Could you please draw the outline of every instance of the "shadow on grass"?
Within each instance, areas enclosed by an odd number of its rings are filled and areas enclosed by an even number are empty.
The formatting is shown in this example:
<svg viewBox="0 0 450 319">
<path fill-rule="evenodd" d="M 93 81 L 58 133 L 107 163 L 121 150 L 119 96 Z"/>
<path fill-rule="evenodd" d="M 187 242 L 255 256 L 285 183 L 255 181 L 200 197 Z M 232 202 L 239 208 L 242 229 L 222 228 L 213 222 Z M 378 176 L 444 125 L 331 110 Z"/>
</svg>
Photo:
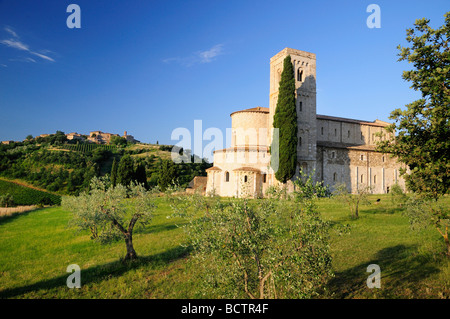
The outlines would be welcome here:
<svg viewBox="0 0 450 319">
<path fill-rule="evenodd" d="M 385 248 L 377 252 L 374 259 L 343 271 L 335 273 L 335 278 L 330 281 L 328 287 L 334 298 L 359 298 L 372 297 L 376 291 L 378 297 L 389 298 L 410 298 L 412 295 L 405 295 L 405 291 L 413 292 L 419 288 L 422 280 L 441 271 L 437 266 L 438 262 L 431 252 L 428 254 L 419 253 L 416 245 L 404 246 L 406 245 L 397 245 L 391 247 Z M 380 266 L 381 272 L 381 289 L 369 289 L 367 286 L 367 279 L 371 273 L 367 272 L 367 267 L 371 264 L 376 264 Z"/>
<path fill-rule="evenodd" d="M 11 222 L 20 217 L 23 217 L 28 215 L 28 214 L 42 210 L 44 208 L 37 208 L 27 211 L 23 212 L 19 212 L 11 213 L 10 215 L 6 215 L 0 216 L 0 225 L 2 225 Z"/>
<path fill-rule="evenodd" d="M 390 214 L 388 215 L 397 214 L 402 214 L 400 213 L 404 212 L 404 208 L 398 207 L 391 207 L 377 206 L 375 205 L 371 208 L 367 208 L 361 211 L 364 214 Z"/>
<path fill-rule="evenodd" d="M 132 270 L 148 267 L 154 268 L 162 266 L 166 266 L 170 263 L 185 257 L 190 253 L 191 249 L 189 248 L 179 246 L 158 254 L 146 256 L 141 256 L 136 260 L 132 262 L 124 262 L 120 260 L 106 264 L 96 266 L 81 270 L 81 281 L 82 285 L 86 285 L 101 282 L 115 277 L 119 277 Z M 41 290 L 49 290 L 57 288 L 66 288 L 66 282 L 70 272 L 61 276 L 20 287 L 2 290 L 0 292 L 0 299 L 9 298 L 13 298 L 24 294 Z"/>
<path fill-rule="evenodd" d="M 174 230 L 180 228 L 188 223 L 183 222 L 177 223 L 169 222 L 167 223 L 161 224 L 151 225 L 139 230 L 139 234 L 143 234 L 152 233 L 152 234 L 162 232 Z"/>
</svg>

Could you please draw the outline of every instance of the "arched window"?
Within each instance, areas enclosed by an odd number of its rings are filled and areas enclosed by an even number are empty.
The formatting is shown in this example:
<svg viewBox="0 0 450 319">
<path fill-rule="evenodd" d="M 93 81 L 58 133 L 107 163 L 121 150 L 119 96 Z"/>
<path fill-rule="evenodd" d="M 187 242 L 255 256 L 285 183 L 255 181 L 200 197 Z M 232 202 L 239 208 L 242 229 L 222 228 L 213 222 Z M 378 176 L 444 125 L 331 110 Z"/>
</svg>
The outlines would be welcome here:
<svg viewBox="0 0 450 319">
<path fill-rule="evenodd" d="M 333 181 L 336 182 L 337 180 L 337 175 L 336 171 L 333 175 Z"/>
<path fill-rule="evenodd" d="M 229 182 L 229 172 L 226 172 L 225 175 L 225 182 Z"/>
<path fill-rule="evenodd" d="M 298 144 L 301 148 L 302 144 L 302 138 L 300 137 L 298 137 Z"/>
<path fill-rule="evenodd" d="M 297 71 L 297 81 L 301 81 L 299 82 L 303 81 L 303 69 L 302 71 L 300 67 Z"/>
<path fill-rule="evenodd" d="M 302 101 L 300 101 L 299 104 L 299 111 L 302 112 Z"/>
<path fill-rule="evenodd" d="M 325 134 L 324 133 L 324 129 L 325 128 L 321 127 L 321 135 Z"/>
<path fill-rule="evenodd" d="M 374 183 L 375 185 L 377 181 L 376 177 L 378 176 L 374 175 Z"/>
<path fill-rule="evenodd" d="M 246 174 L 244 177 L 244 182 L 246 183 L 248 179 Z"/>
<path fill-rule="evenodd" d="M 267 179 L 267 174 L 263 173 L 262 176 L 263 183 L 266 183 Z"/>
</svg>

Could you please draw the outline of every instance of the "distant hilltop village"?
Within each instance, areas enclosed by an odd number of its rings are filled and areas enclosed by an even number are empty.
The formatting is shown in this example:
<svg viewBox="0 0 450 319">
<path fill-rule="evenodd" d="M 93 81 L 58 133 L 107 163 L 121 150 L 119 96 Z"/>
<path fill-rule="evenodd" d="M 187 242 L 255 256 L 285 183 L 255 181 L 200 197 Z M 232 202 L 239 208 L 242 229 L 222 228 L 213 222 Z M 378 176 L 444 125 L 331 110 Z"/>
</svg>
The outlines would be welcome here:
<svg viewBox="0 0 450 319">
<path fill-rule="evenodd" d="M 86 142 L 90 143 L 101 144 L 110 144 L 113 137 L 120 137 L 124 138 L 127 142 L 132 143 L 140 143 L 140 141 L 136 140 L 132 135 L 128 135 L 126 130 L 122 137 L 118 134 L 102 132 L 103 131 L 92 131 L 89 135 L 85 135 L 74 132 L 66 134 L 65 135 L 68 141 L 73 141 Z M 44 138 L 48 137 L 53 134 L 41 134 L 35 138 Z M 2 144 L 9 144 L 14 141 L 2 141 Z"/>
<path fill-rule="evenodd" d="M 73 133 L 66 134 L 68 140 L 73 140 L 86 141 L 98 144 L 110 144 L 111 140 L 112 137 L 115 136 L 120 137 L 120 135 L 118 134 L 108 133 L 100 131 L 94 131 L 89 133 L 91 134 L 86 138 L 82 135 L 75 132 Z M 128 135 L 126 130 L 123 136 L 122 137 L 126 139 L 127 142 L 134 143 L 139 143 L 139 141 L 135 139 L 132 135 Z"/>
</svg>

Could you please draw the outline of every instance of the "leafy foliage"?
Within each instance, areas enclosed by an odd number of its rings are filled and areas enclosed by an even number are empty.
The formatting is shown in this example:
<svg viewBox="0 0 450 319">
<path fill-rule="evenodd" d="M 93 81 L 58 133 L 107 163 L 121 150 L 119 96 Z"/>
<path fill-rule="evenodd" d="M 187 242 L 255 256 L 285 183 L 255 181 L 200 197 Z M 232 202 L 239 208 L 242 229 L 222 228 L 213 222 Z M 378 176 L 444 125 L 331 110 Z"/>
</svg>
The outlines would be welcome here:
<svg viewBox="0 0 450 319">
<path fill-rule="evenodd" d="M 124 155 L 120 160 L 118 165 L 117 178 L 117 184 L 121 184 L 125 186 L 131 185 L 129 184 L 136 179 L 135 178 L 134 162 L 130 155 Z"/>
<path fill-rule="evenodd" d="M 113 186 L 116 186 L 117 182 L 118 165 L 116 159 L 117 158 L 114 158 L 113 163 L 111 168 L 111 172 L 110 176 L 111 182 Z"/>
<path fill-rule="evenodd" d="M 0 195 L 0 207 L 10 207 L 14 205 L 14 199 L 12 195 L 8 193 L 7 193 L 3 195 Z"/>
<path fill-rule="evenodd" d="M 448 229 L 448 208 L 438 207 L 426 199 L 433 198 L 436 202 L 440 197 L 447 193 L 450 187 L 450 60 L 449 40 L 450 36 L 450 12 L 446 12 L 445 17 L 445 24 L 435 30 L 429 26 L 430 20 L 425 18 L 416 20 L 413 28 L 407 29 L 407 35 L 406 39 L 410 44 L 409 48 L 398 46 L 400 56 L 399 61 L 406 61 L 413 64 L 414 70 L 403 71 L 403 79 L 412 83 L 411 88 L 422 93 L 422 98 L 406 105 L 406 110 L 397 109 L 392 112 L 390 118 L 396 121 L 387 130 L 391 133 L 397 130 L 398 135 L 394 138 L 383 141 L 378 145 L 378 150 L 391 153 L 410 168 L 409 174 L 404 168 L 400 173 L 404 176 L 409 189 L 417 193 L 407 206 L 407 214 L 413 224 L 421 220 L 435 225 L 447 245 L 447 254 L 450 258 L 450 247 Z"/>
<path fill-rule="evenodd" d="M 23 179 L 35 185 L 46 189 L 52 192 L 57 192 L 75 194 L 88 187 L 91 178 L 100 174 L 100 169 L 108 158 L 113 154 L 110 151 L 103 148 L 96 148 L 92 151 L 84 153 L 80 152 L 56 150 L 47 145 L 36 145 L 32 143 L 25 142 L 23 143 L 16 143 L 9 145 L 0 145 L 0 175 L 10 178 L 17 179 Z"/>
<path fill-rule="evenodd" d="M 390 197 L 391 195 L 391 201 L 393 205 L 398 205 L 399 207 L 403 207 L 403 206 L 406 202 L 408 198 L 403 189 L 398 183 L 396 183 L 391 186 Z"/>
<path fill-rule="evenodd" d="M 137 181 L 144 184 L 148 183 L 148 188 L 158 185 L 164 154 L 160 154 L 145 156 L 135 156 L 143 153 L 152 152 L 156 148 L 140 147 L 119 147 L 115 145 L 108 145 L 88 143 L 69 144 L 74 141 L 67 141 L 60 143 L 64 135 L 60 133 L 21 142 L 15 142 L 8 145 L 0 143 L 0 176 L 15 179 L 22 179 L 34 185 L 50 191 L 65 194 L 77 195 L 81 192 L 88 189 L 92 178 L 110 174 L 114 185 L 118 181 L 117 171 L 118 167 L 113 167 L 114 159 L 117 166 L 120 159 L 126 156 L 131 157 L 133 164 L 128 166 L 129 174 L 124 182 Z M 173 165 L 176 178 L 182 187 L 186 187 L 195 176 L 205 176 L 207 168 L 213 165 L 204 160 L 199 162 L 183 163 Z"/>
<path fill-rule="evenodd" d="M 346 184 L 339 184 L 335 186 L 335 190 L 333 194 L 337 199 L 348 206 L 350 210 L 351 216 L 354 218 L 359 218 L 359 206 L 362 204 L 371 204 L 368 200 L 368 195 L 372 192 L 372 187 L 367 185 L 362 184 L 358 185 L 357 189 L 356 194 L 351 194 L 348 190 Z"/>
<path fill-rule="evenodd" d="M 319 294 L 333 274 L 331 268 L 331 259 L 328 242 L 328 231 L 330 224 L 322 220 L 314 203 L 317 196 L 304 190 L 294 200 L 264 199 L 251 201 L 246 199 L 218 200 L 217 197 L 206 198 L 199 195 L 185 196 L 167 195 L 176 216 L 185 218 L 189 221 L 185 227 L 189 240 L 188 244 L 193 247 L 193 259 L 195 266 L 201 269 L 204 295 L 209 297 L 228 298 L 310 298 Z M 297 188 L 302 189 L 300 183 Z"/>
<path fill-rule="evenodd" d="M 424 196 L 436 198 L 448 192 L 450 185 L 450 56 L 449 46 L 450 32 L 450 11 L 445 16 L 445 25 L 433 30 L 429 25 L 430 20 L 424 18 L 415 21 L 414 28 L 408 29 L 406 39 L 410 45 L 409 47 L 398 46 L 399 52 L 399 61 L 406 61 L 412 64 L 414 68 L 403 72 L 403 79 L 412 83 L 411 88 L 422 93 L 422 98 L 407 105 L 405 110 L 397 109 L 392 112 L 390 118 L 396 121 L 388 128 L 391 138 L 380 142 L 378 149 L 383 152 L 390 153 L 410 168 L 409 174 L 404 168 L 401 172 L 404 176 L 409 189 Z M 398 132 L 396 138 L 392 134 L 395 130 Z"/>
<path fill-rule="evenodd" d="M 123 137 L 119 136 L 112 136 L 110 142 L 113 145 L 126 146 L 127 144 L 127 139 Z"/>
<path fill-rule="evenodd" d="M 160 164 L 158 172 L 159 174 L 158 185 L 162 191 L 164 191 L 170 186 L 176 182 L 177 174 L 176 169 L 176 165 L 170 160 L 163 160 Z"/>
<path fill-rule="evenodd" d="M 152 193 L 147 191 L 142 185 L 132 184 L 128 188 L 120 184 L 115 187 L 111 185 L 107 178 L 93 178 L 91 183 L 89 192 L 84 192 L 77 197 L 71 196 L 64 196 L 62 200 L 62 206 L 73 213 L 72 226 L 82 229 L 88 229 L 91 233 L 91 239 L 96 240 L 102 243 L 107 243 L 115 240 L 124 239 L 127 247 L 127 253 L 124 260 L 138 258 L 132 243 L 132 237 L 135 225 L 146 225 L 151 219 L 155 205 L 153 202 Z"/>
<path fill-rule="evenodd" d="M 446 246 L 446 254 L 450 259 L 450 242 L 448 233 L 448 229 L 450 226 L 450 212 L 448 207 L 438 200 L 432 200 L 413 194 L 406 202 L 406 208 L 404 213 L 409 219 L 412 229 L 421 229 L 430 226 L 436 229 L 442 237 Z"/>
<path fill-rule="evenodd" d="M 279 139 L 274 138 L 271 147 L 271 157 L 279 159 L 278 171 L 276 169 L 275 176 L 280 182 L 285 183 L 292 178 L 295 174 L 297 163 L 297 144 L 298 140 L 297 135 L 297 117 L 295 101 L 295 82 L 293 66 L 289 54 L 284 60 L 283 69 L 279 86 L 279 93 L 274 116 L 273 127 L 279 130 Z"/>
</svg>

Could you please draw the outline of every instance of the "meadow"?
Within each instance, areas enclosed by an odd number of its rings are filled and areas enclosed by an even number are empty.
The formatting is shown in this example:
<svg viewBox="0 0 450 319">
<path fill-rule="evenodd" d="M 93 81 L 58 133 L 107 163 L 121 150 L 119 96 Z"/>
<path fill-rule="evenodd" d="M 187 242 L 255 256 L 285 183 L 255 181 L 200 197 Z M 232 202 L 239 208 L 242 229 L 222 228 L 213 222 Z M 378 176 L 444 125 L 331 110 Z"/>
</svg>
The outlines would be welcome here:
<svg viewBox="0 0 450 319">
<path fill-rule="evenodd" d="M 71 215 L 60 207 L 46 208 L 0 218 L 0 298 L 204 298 L 199 293 L 199 283 L 195 281 L 196 269 L 189 264 L 189 249 L 181 245 L 185 237 L 181 219 L 166 219 L 172 212 L 163 198 L 157 198 L 158 207 L 150 224 L 134 235 L 134 246 L 140 258 L 136 263 L 124 264 L 119 259 L 125 255 L 125 245 L 121 242 L 105 245 L 91 241 L 87 232 L 79 233 L 67 227 Z M 327 292 L 321 298 L 450 298 L 450 262 L 442 253 L 444 246 L 442 239 L 435 229 L 411 230 L 407 219 L 389 195 L 371 195 L 370 200 L 373 204 L 361 206 L 360 219 L 352 219 L 347 207 L 333 199 L 323 198 L 318 203 L 323 218 L 337 224 L 350 225 L 350 232 L 341 234 L 332 231 L 330 245 L 335 276 L 329 283 Z M 67 289 L 66 281 L 69 274 L 66 270 L 72 263 L 81 267 L 81 289 Z M 378 264 L 381 269 L 381 288 L 369 289 L 366 284 L 368 274 L 367 266 L 371 264 Z M 450 203 L 448 196 L 445 201 Z"/>
</svg>

